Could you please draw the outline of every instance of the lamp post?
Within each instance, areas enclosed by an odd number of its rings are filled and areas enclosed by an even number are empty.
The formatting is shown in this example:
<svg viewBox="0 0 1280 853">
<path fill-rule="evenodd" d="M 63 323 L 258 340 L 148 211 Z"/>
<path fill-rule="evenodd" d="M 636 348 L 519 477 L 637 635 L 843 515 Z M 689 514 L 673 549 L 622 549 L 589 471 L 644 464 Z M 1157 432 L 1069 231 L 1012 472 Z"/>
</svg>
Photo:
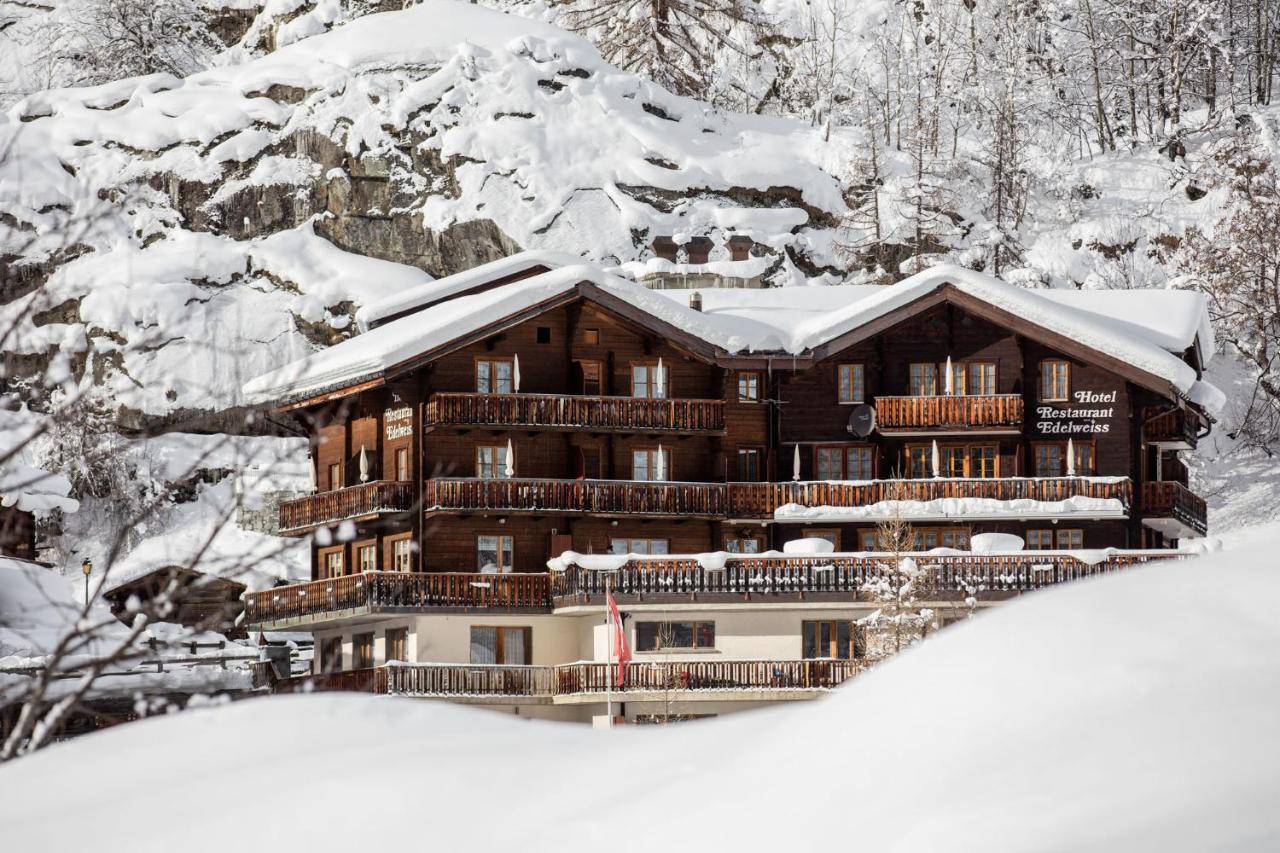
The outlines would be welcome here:
<svg viewBox="0 0 1280 853">
<path fill-rule="evenodd" d="M 89 604 L 89 579 L 93 569 L 92 561 L 86 557 L 82 563 L 82 571 L 84 575 L 85 585 L 85 607 L 87 608 Z"/>
</svg>

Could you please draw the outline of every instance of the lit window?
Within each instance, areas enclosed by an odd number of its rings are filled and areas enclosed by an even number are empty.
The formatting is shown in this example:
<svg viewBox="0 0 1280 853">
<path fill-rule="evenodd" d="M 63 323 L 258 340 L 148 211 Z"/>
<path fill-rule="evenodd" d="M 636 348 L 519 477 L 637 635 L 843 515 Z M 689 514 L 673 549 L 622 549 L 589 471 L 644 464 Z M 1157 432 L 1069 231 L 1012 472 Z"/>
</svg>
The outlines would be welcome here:
<svg viewBox="0 0 1280 853">
<path fill-rule="evenodd" d="M 759 402 L 760 396 L 761 374 L 757 372 L 740 372 L 738 376 L 738 402 Z"/>
<path fill-rule="evenodd" d="M 483 573 L 508 573 L 512 571 L 513 565 L 513 538 L 509 536 L 499 536 L 483 535 L 477 537 L 477 569 Z"/>
<path fill-rule="evenodd" d="M 840 364 L 838 368 L 838 400 L 840 404 L 861 403 L 865 401 L 865 367 L 861 364 Z"/>
<path fill-rule="evenodd" d="M 1041 363 L 1041 401 L 1065 401 L 1069 399 L 1069 363 L 1063 360 L 1046 360 Z"/>
<path fill-rule="evenodd" d="M 508 394 L 513 392 L 513 362 L 509 360 L 481 360 L 476 362 L 476 390 L 480 393 Z"/>
<path fill-rule="evenodd" d="M 714 622 L 708 621 L 696 622 L 636 622 L 636 651 L 657 651 L 665 649 L 692 649 L 715 648 L 715 629 Z"/>
</svg>

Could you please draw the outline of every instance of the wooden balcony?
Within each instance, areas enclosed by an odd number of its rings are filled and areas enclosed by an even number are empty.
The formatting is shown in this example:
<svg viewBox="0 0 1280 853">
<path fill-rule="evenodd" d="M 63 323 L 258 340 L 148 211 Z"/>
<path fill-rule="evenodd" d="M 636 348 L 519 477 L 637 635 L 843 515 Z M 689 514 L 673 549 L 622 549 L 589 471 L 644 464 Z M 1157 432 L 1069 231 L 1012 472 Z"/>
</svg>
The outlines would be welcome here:
<svg viewBox="0 0 1280 853">
<path fill-rule="evenodd" d="M 425 422 L 428 428 L 443 426 L 480 426 L 562 430 L 582 430 L 608 432 L 677 433 L 697 432 L 716 433 L 724 431 L 724 404 L 722 400 L 700 399 L 653 399 L 621 397 L 532 394 L 496 394 L 442 392 L 432 395 L 426 407 Z"/>
<path fill-rule="evenodd" d="M 792 503 L 805 507 L 861 507 L 893 500 L 929 501 L 946 498 L 981 498 L 1005 501 L 1019 500 L 1062 501 L 1072 497 L 1083 497 L 1119 500 L 1125 508 L 1131 504 L 1133 482 L 1127 478 L 1107 477 L 1061 477 L 1057 478 L 940 478 L 851 482 L 729 483 L 729 516 L 735 518 L 753 518 L 772 517 L 778 508 Z"/>
<path fill-rule="evenodd" d="M 547 610 L 550 604 L 550 577 L 547 573 L 494 574 L 429 572 L 368 572 L 329 579 L 277 587 L 259 592 L 245 593 L 245 623 L 259 629 L 273 629 L 304 622 L 311 623 L 327 621 L 345 616 L 378 613 L 408 613 L 426 610 L 488 610 L 492 611 Z"/>
<path fill-rule="evenodd" d="M 888 553 L 790 556 L 732 556 L 719 568 L 706 568 L 694 557 L 637 557 L 612 572 L 593 571 L 574 564 L 555 574 L 551 592 L 557 607 L 603 603 L 606 576 L 616 598 L 623 603 L 663 603 L 684 602 L 725 603 L 760 600 L 871 601 L 862 590 L 884 575 Z M 919 594 L 923 600 L 947 601 L 964 598 L 970 589 L 977 589 L 979 600 L 997 599 L 1162 560 L 1185 558 L 1188 554 L 1171 550 L 1110 551 L 1095 562 L 1087 562 L 1073 552 L 1037 551 L 985 555 L 981 554 L 940 555 L 925 553 L 904 555 L 931 569 Z"/>
<path fill-rule="evenodd" d="M 1015 433 L 1021 431 L 1024 415 L 1024 403 L 1021 394 L 1002 395 L 924 396 L 899 396 L 877 397 L 875 401 L 876 425 L 883 434 L 911 434 L 953 432 Z"/>
<path fill-rule="evenodd" d="M 1180 483 L 1172 481 L 1151 481 L 1143 484 L 1141 510 L 1143 524 L 1160 532 L 1169 538 L 1204 536 L 1207 531 L 1207 506 L 1205 500 Z"/>
<path fill-rule="evenodd" d="M 395 664 L 386 666 L 387 692 L 396 695 L 437 697 L 442 696 L 488 698 L 520 698 L 551 697 L 556 683 L 553 666 L 474 665 L 442 664 Z"/>
<path fill-rule="evenodd" d="M 599 480 L 436 478 L 424 482 L 423 504 L 426 512 L 473 512 L 528 513 L 564 512 L 610 516 L 635 516 L 679 518 L 715 518 L 725 516 L 728 503 L 725 484 Z"/>
<path fill-rule="evenodd" d="M 1198 442 L 1200 423 L 1199 417 L 1189 409 L 1181 408 L 1161 413 L 1159 407 L 1148 407 L 1143 410 L 1144 426 L 1144 438 L 1147 443 L 1171 450 L 1176 449 L 1188 450 L 1194 449 Z"/>
<path fill-rule="evenodd" d="M 332 491 L 319 493 L 282 502 L 279 506 L 280 535 L 298 535 L 320 527 L 348 520 L 358 521 L 372 519 L 384 514 L 408 511 L 414 507 L 416 498 L 414 483 L 407 481 L 375 481 Z"/>
</svg>

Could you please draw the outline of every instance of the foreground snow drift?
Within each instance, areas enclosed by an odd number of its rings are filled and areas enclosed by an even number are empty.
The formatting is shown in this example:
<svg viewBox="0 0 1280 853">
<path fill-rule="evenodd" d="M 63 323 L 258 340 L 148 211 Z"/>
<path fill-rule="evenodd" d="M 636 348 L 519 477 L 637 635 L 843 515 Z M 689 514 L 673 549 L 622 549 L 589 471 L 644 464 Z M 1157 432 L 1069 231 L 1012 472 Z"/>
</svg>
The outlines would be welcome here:
<svg viewBox="0 0 1280 853">
<path fill-rule="evenodd" d="M 469 850 L 807 849 L 820 843 L 874 850 L 1263 850 L 1280 844 L 1280 738 L 1274 726 L 1280 700 L 1279 625 L 1268 604 L 1280 593 L 1280 576 L 1272 570 L 1278 537 L 1251 549 L 1186 563 L 1155 566 L 1030 596 L 962 625 L 862 678 L 824 702 L 669 728 L 598 731 L 562 724 L 532 723 L 441 703 L 334 695 L 262 699 L 135 724 L 70 743 L 0 769 L 0 822 L 8 845 L 20 850 L 224 850 L 233 843 L 251 849 L 343 851 L 400 843 Z M 256 791 L 253 805 L 227 794 Z"/>
</svg>

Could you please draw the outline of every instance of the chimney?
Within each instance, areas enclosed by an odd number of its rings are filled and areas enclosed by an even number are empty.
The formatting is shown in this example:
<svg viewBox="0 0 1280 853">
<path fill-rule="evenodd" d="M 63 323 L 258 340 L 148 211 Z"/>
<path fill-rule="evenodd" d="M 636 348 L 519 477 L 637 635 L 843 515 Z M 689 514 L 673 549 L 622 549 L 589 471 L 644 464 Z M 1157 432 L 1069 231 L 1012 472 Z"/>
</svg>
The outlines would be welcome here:
<svg viewBox="0 0 1280 853">
<path fill-rule="evenodd" d="M 703 307 L 702 297 L 699 291 L 693 291 L 689 296 L 689 307 L 695 311 L 701 312 Z"/>
</svg>

